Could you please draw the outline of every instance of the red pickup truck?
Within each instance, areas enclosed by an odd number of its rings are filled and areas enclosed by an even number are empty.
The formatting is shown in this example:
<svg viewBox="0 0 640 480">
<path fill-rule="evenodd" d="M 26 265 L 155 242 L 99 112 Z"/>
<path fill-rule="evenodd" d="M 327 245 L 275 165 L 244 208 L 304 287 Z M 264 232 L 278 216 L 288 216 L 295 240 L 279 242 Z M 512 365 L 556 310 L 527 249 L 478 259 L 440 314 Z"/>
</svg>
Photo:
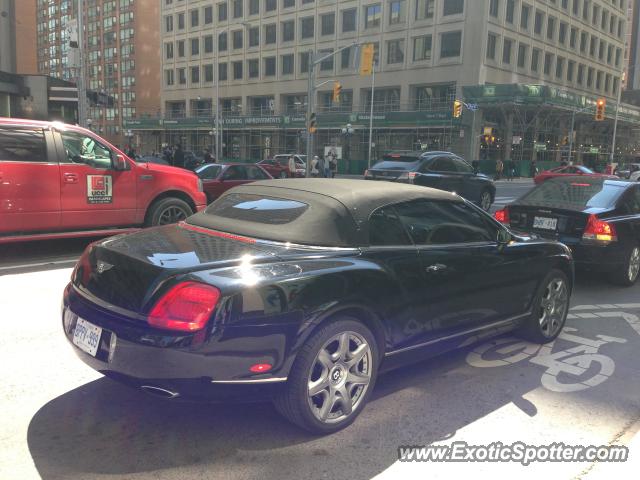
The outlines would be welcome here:
<svg viewBox="0 0 640 480">
<path fill-rule="evenodd" d="M 44 122 L 0 117 L 0 244 L 20 240 L 101 235 L 108 235 L 133 228 L 174 223 L 206 207 L 206 199 L 200 179 L 192 172 L 182 169 L 150 163 L 137 163 L 126 156 L 123 152 L 89 130 L 56 122 Z"/>
</svg>

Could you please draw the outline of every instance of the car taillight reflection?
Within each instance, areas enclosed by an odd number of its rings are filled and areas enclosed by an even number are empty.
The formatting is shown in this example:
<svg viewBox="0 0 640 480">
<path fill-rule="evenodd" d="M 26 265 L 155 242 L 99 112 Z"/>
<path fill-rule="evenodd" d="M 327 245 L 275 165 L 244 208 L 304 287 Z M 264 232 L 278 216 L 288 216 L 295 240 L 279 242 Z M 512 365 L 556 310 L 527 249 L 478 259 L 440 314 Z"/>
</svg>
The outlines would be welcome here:
<svg viewBox="0 0 640 480">
<path fill-rule="evenodd" d="M 203 329 L 206 325 L 214 310 L 220 297 L 220 291 L 215 287 L 195 282 L 183 282 L 173 287 L 159 299 L 149 314 L 148 322 L 151 326 L 162 329 L 186 332 L 193 332 Z"/>
</svg>

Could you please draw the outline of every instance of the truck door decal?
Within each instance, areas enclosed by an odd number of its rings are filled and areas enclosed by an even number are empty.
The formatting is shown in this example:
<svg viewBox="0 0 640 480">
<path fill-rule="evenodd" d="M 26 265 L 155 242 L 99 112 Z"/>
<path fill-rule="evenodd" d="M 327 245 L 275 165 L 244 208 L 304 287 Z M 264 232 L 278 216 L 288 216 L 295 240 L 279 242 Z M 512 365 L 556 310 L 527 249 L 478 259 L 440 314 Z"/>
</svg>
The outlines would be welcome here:
<svg viewBox="0 0 640 480">
<path fill-rule="evenodd" d="M 88 204 L 111 204 L 113 199 L 112 180 L 112 176 L 108 175 L 87 175 L 87 200 Z"/>
</svg>

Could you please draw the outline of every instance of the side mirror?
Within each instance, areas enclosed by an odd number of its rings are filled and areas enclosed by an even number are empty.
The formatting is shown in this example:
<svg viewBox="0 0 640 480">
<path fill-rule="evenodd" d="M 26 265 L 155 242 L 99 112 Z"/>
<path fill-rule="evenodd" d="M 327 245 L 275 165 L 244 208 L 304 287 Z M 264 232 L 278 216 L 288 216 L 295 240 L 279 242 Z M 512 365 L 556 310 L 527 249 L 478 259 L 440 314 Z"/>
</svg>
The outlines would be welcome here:
<svg viewBox="0 0 640 480">
<path fill-rule="evenodd" d="M 123 155 L 118 154 L 115 158 L 114 163 L 114 169 L 117 171 L 125 171 L 129 169 L 129 165 Z"/>
<path fill-rule="evenodd" d="M 512 240 L 512 236 L 510 232 L 503 228 L 499 228 L 497 235 L 497 243 L 501 246 L 505 246 L 511 242 Z"/>
</svg>

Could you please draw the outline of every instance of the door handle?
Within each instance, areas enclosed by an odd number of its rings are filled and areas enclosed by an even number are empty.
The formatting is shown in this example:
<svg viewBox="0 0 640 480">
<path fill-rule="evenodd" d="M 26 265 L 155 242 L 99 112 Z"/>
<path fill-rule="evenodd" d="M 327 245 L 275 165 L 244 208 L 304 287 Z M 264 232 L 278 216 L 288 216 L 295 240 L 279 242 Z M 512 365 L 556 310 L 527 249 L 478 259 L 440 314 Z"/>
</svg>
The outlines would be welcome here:
<svg viewBox="0 0 640 480">
<path fill-rule="evenodd" d="M 64 178 L 64 182 L 67 183 L 73 184 L 78 183 L 78 175 L 74 173 L 65 173 L 63 174 Z"/>
<path fill-rule="evenodd" d="M 448 268 L 446 265 L 442 264 L 435 264 L 426 268 L 426 272 L 431 274 L 434 273 L 438 273 L 444 271 Z"/>
</svg>

